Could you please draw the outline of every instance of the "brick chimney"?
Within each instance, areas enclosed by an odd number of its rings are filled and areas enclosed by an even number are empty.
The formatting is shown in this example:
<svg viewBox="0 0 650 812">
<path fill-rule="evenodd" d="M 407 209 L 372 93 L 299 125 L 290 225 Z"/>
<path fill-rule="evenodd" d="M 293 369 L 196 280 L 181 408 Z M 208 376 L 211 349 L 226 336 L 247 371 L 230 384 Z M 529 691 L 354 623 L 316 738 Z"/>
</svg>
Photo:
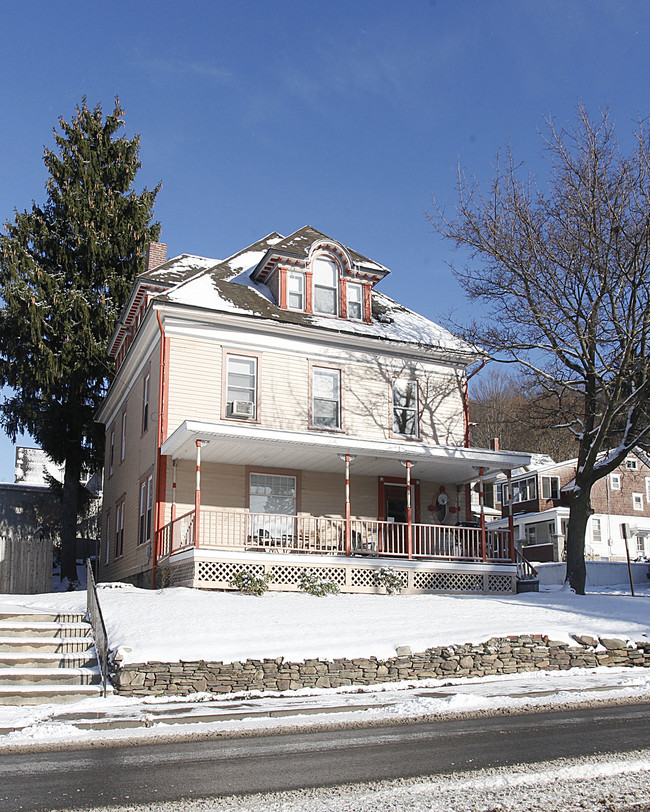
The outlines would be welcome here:
<svg viewBox="0 0 650 812">
<path fill-rule="evenodd" d="M 150 271 L 158 267 L 166 261 L 167 249 L 167 245 L 162 243 L 153 242 L 148 245 L 146 252 L 146 272 Z"/>
</svg>

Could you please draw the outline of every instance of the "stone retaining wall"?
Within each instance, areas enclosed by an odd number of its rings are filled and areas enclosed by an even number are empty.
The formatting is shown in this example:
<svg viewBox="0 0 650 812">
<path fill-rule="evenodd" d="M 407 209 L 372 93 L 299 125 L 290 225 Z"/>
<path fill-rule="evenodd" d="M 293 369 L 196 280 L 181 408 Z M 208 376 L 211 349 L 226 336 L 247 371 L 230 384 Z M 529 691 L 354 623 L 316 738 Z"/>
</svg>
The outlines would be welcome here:
<svg viewBox="0 0 650 812">
<path fill-rule="evenodd" d="M 650 667 L 650 641 L 631 643 L 619 638 L 595 638 L 584 635 L 572 635 L 577 645 L 554 641 L 543 635 L 493 638 L 481 644 L 454 645 L 431 648 L 422 653 L 412 654 L 409 647 L 397 647 L 396 656 L 383 660 L 374 657 L 330 660 L 308 659 L 302 662 L 289 662 L 281 658 L 226 663 L 198 661 L 171 663 L 159 662 L 128 664 L 113 663 L 112 679 L 117 693 L 124 695 L 188 694 L 195 692 L 281 691 L 305 688 L 326 688 L 353 685 L 364 685 L 414 679 L 469 677 L 527 672 L 541 670 L 566 670 L 573 667 L 618 666 Z"/>
</svg>

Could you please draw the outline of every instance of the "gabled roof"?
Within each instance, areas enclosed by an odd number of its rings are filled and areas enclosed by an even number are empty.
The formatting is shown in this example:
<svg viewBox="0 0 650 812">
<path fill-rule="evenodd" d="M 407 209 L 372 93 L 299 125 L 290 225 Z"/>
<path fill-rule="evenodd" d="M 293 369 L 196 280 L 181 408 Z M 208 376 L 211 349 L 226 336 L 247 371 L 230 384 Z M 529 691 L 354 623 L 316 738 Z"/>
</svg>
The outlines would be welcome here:
<svg viewBox="0 0 650 812">
<path fill-rule="evenodd" d="M 326 248 L 335 252 L 343 262 L 348 274 L 370 281 L 374 284 L 390 273 L 389 269 L 325 235 L 311 226 L 305 226 L 288 237 L 277 239 L 250 275 L 255 281 L 264 281 L 273 270 L 276 264 L 282 260 L 293 260 L 298 264 L 306 264 L 312 251 L 319 248 Z"/>
<path fill-rule="evenodd" d="M 109 352 L 116 352 L 128 330 L 134 314 L 145 296 L 154 301 L 180 305 L 275 322 L 316 327 L 323 330 L 360 335 L 463 354 L 471 361 L 479 354 L 477 350 L 442 327 L 398 303 L 376 290 L 372 289 L 372 321 L 368 323 L 281 309 L 276 303 L 269 288 L 261 279 L 267 276 L 261 273 L 271 258 L 291 256 L 303 263 L 307 261 L 313 248 L 322 244 L 337 247 L 345 253 L 350 272 L 372 277 L 373 283 L 389 273 L 388 269 L 324 235 L 310 226 L 306 226 L 287 237 L 273 232 L 224 260 L 213 259 L 185 254 L 166 261 L 160 266 L 137 277 L 135 287 L 109 346 Z"/>
</svg>

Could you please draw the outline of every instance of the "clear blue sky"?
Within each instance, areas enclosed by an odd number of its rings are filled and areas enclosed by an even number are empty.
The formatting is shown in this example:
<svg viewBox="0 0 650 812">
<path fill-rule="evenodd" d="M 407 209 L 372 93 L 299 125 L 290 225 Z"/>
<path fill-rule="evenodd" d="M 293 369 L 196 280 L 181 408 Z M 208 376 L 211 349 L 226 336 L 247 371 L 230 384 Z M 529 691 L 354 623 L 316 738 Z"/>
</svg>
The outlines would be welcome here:
<svg viewBox="0 0 650 812">
<path fill-rule="evenodd" d="M 69 120 L 82 96 L 109 111 L 117 93 L 126 111 L 126 134 L 141 134 L 140 186 L 164 182 L 155 211 L 171 256 L 184 252 L 223 258 L 273 230 L 287 234 L 307 223 L 393 269 L 382 290 L 434 320 L 467 306 L 448 268 L 455 249 L 435 235 L 424 214 L 434 193 L 443 204 L 453 205 L 456 165 L 459 160 L 482 180 L 489 179 L 496 150 L 510 141 L 517 155 L 542 172 L 539 131 L 550 111 L 561 125 L 571 124 L 579 99 L 593 112 L 609 105 L 624 140 L 639 117 L 650 115 L 650 2 L 639 0 L 320 0 L 142 2 L 138 0 L 93 3 L 68 0 L 28 0 L 4 5 L 0 33 L 2 120 L 0 133 L 0 219 L 45 199 L 42 152 L 60 115 Z M 13 448 L 0 435 L 0 482 L 13 479 Z"/>
</svg>

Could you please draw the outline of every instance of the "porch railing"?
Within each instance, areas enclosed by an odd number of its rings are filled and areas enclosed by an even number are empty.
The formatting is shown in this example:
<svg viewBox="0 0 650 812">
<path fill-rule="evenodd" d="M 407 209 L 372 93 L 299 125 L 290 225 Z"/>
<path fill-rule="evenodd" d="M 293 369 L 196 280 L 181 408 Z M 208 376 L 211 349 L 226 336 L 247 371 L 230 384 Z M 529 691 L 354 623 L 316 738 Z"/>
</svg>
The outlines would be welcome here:
<svg viewBox="0 0 650 812">
<path fill-rule="evenodd" d="M 182 515 L 162 528 L 158 556 L 163 558 L 188 548 L 247 550 L 267 550 L 283 552 L 346 554 L 345 520 L 341 518 L 278 515 L 223 511 L 201 508 L 198 539 L 195 535 L 194 510 Z M 484 537 L 480 528 L 413 523 L 411 527 L 411 556 L 418 559 L 438 559 L 460 561 L 477 561 L 510 562 L 509 530 L 486 530 Z M 409 557 L 409 524 L 384 521 L 352 519 L 350 523 L 350 552 L 354 555 L 371 555 Z"/>
</svg>

